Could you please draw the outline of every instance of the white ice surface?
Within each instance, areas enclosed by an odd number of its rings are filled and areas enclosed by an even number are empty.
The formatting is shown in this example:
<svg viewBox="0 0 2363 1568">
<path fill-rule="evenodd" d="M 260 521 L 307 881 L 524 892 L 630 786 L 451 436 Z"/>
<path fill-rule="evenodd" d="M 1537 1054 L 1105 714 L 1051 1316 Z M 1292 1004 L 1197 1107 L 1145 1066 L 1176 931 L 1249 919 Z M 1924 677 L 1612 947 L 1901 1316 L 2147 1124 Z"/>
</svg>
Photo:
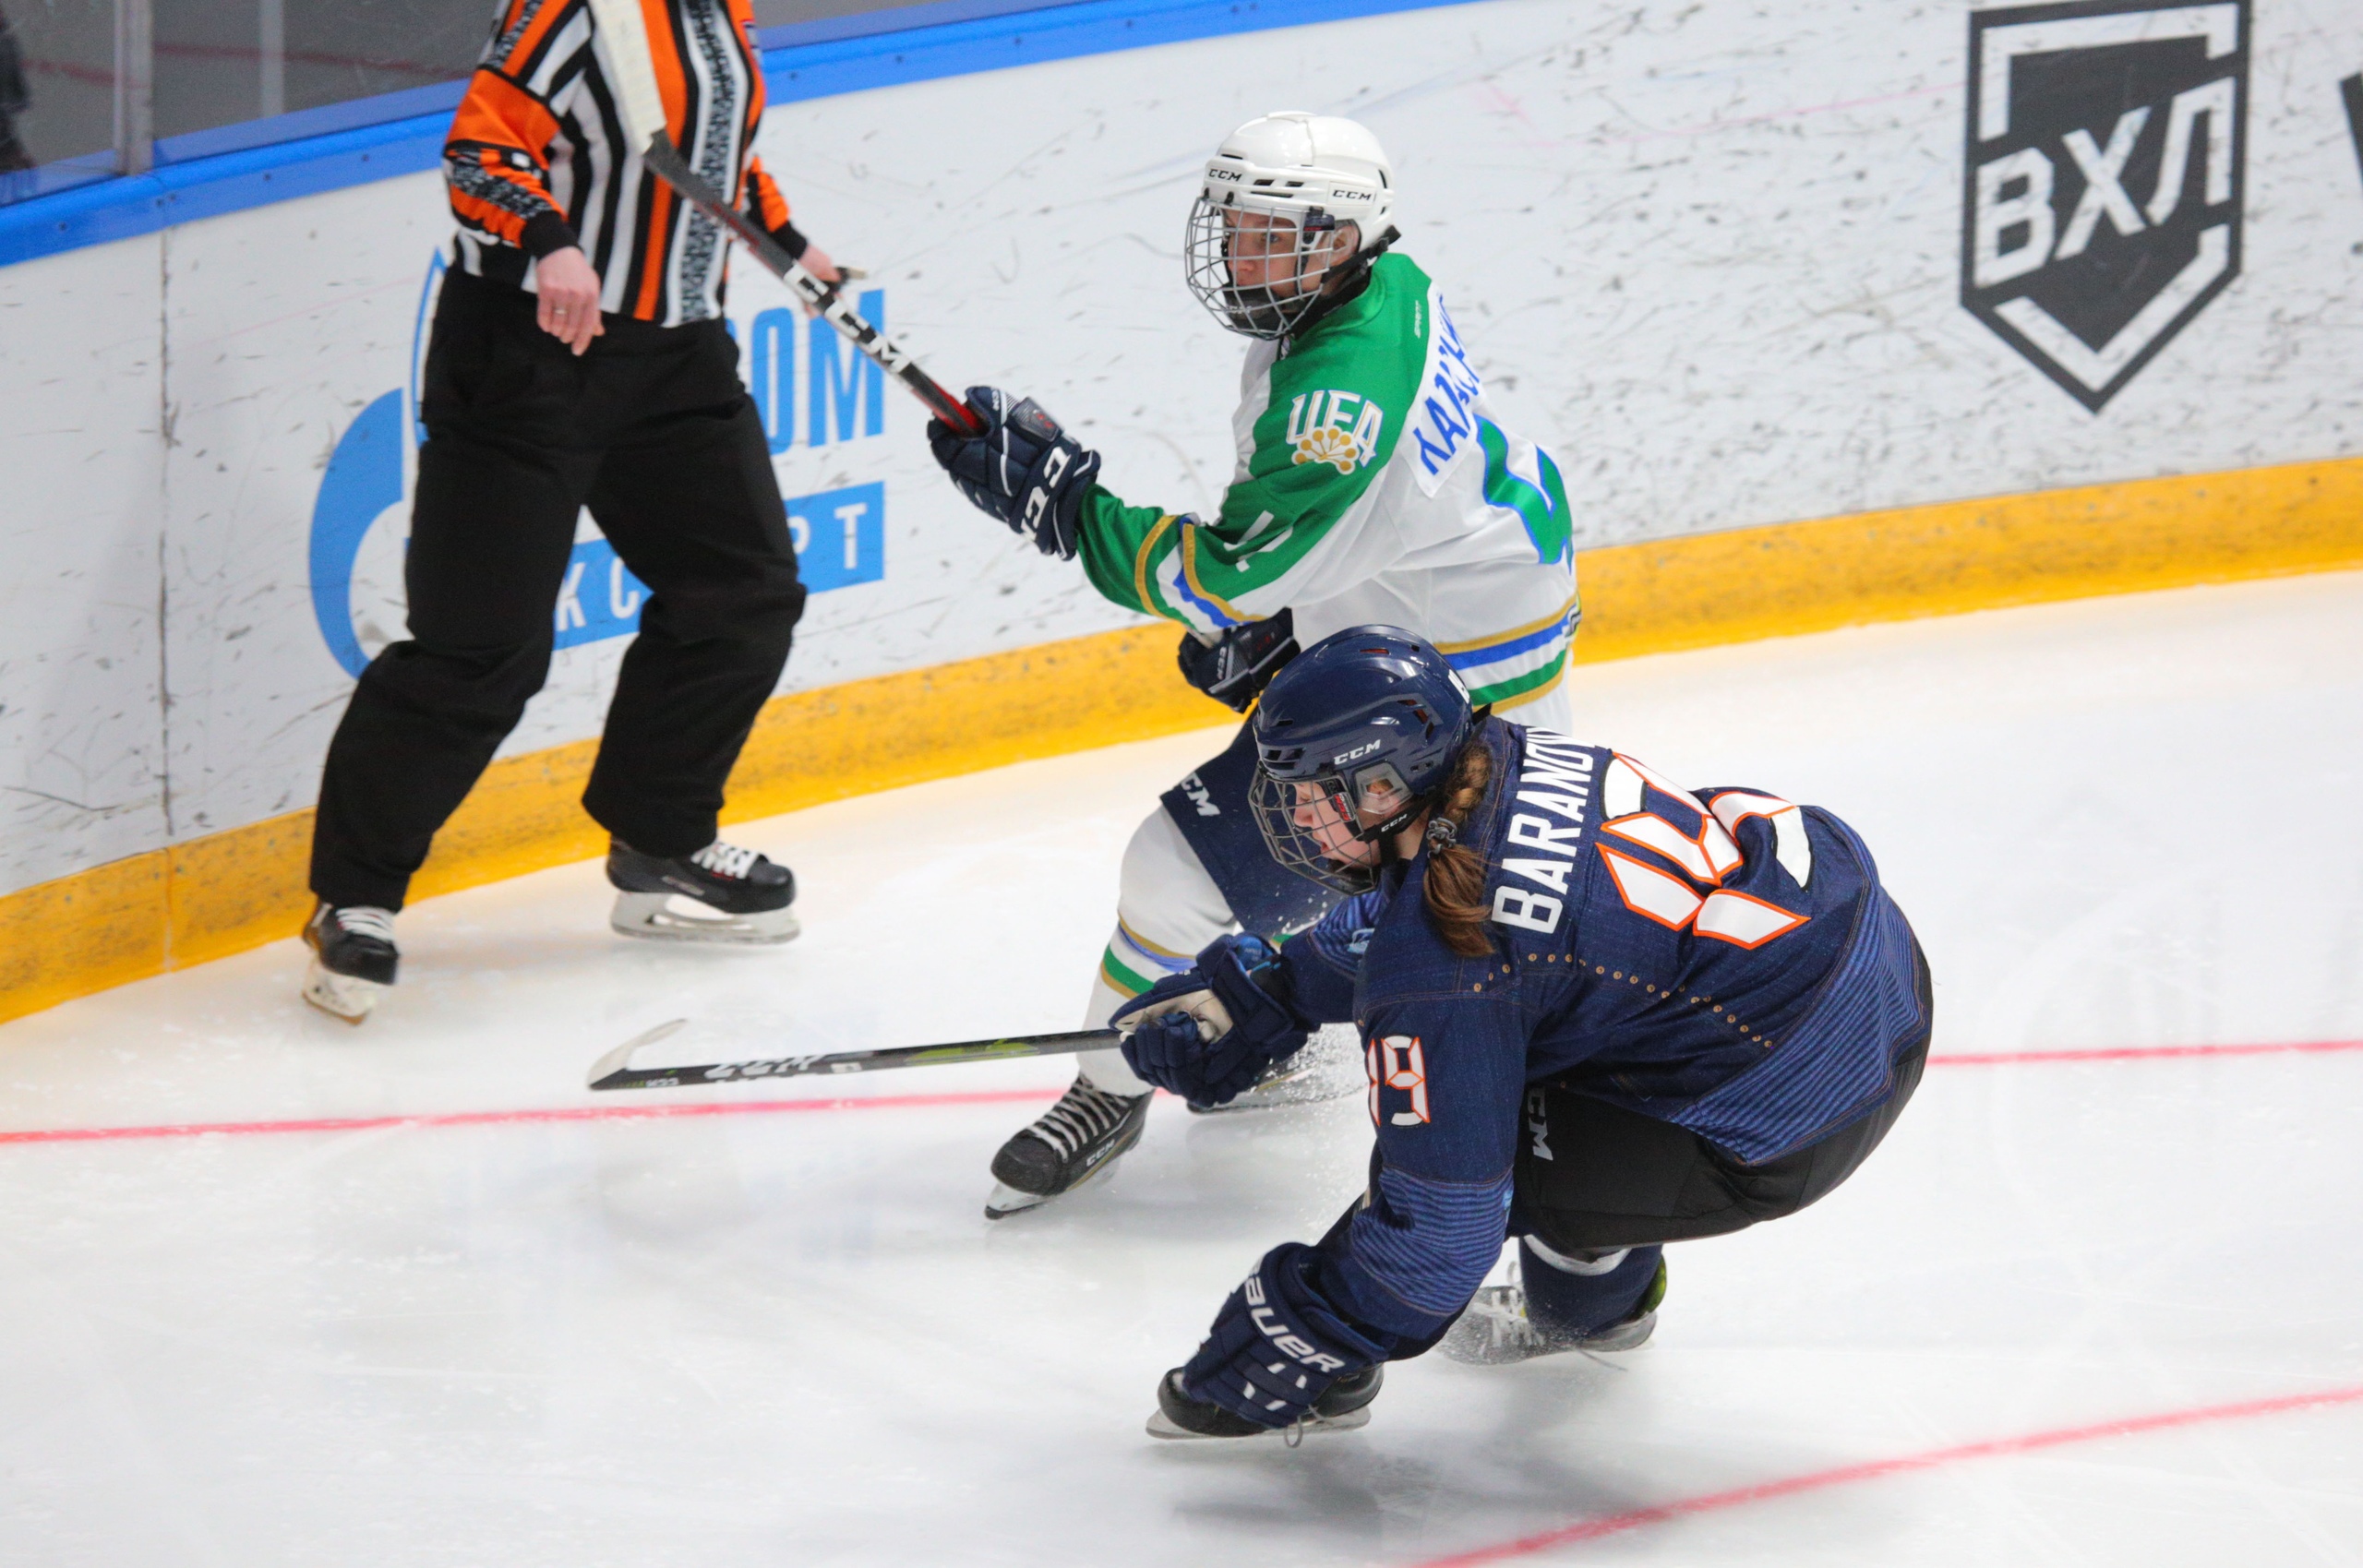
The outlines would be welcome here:
<svg viewBox="0 0 2363 1568">
<path fill-rule="evenodd" d="M 1165 1101 L 1112 1182 L 1052 1210 L 989 1227 L 984 1164 L 1033 1102 L 0 1144 L 0 1562 L 50 1565 L 601 1565 L 1419 1563 L 1597 1517 L 1933 1451 L 2218 1405 L 2363 1387 L 2363 1051 L 1935 1069 L 1886 1148 L 1818 1208 L 1737 1237 L 1676 1248 L 1659 1340 L 1637 1355 L 1480 1371 L 1430 1358 L 1395 1369 L 1367 1430 L 1302 1446 L 1156 1444 L 1140 1432 L 1155 1382 L 1265 1245 L 1315 1234 L 1356 1191 L 1370 1134 L 1360 1104 L 1196 1120 Z M 1829 807 L 1859 827 L 1924 940 L 1938 985 L 1937 1054 L 2363 1038 L 2363 577 L 2346 575 L 2027 609 L 1582 668 L 1575 680 L 1585 731 L 1691 784 L 1749 784 Z M 1073 1027 L 1108 923 L 1116 860 L 1134 820 L 1221 738 L 1210 733 L 1028 765 L 807 811 L 733 831 L 798 868 L 807 937 L 774 952 L 688 952 L 611 938 L 595 864 L 426 903 L 402 917 L 405 981 L 364 1029 L 302 1008 L 294 942 L 83 999 L 0 1028 L 0 1130 L 613 1107 L 581 1085 L 601 1049 L 669 1016 L 739 1055 Z M 1691 1513 L 1533 1559 L 1694 1564 L 2363 1563 L 2363 1399 L 1944 1463 Z M 1067 1066 L 1039 1061 L 642 1095 L 643 1102 L 1050 1091 Z"/>
</svg>

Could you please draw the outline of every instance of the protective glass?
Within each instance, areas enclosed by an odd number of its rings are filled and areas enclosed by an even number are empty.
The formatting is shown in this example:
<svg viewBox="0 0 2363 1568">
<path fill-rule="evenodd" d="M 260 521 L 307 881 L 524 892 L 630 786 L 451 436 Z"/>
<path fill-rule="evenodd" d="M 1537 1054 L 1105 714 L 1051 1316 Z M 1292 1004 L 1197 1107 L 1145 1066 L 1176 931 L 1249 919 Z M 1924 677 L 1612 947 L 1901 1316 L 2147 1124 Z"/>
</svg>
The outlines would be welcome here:
<svg viewBox="0 0 2363 1568">
<path fill-rule="evenodd" d="M 1299 218 L 1216 203 L 1201 194 L 1193 207 L 1185 242 L 1185 274 L 1192 293 L 1225 328 L 1253 337 L 1277 340 L 1285 335 L 1317 305 L 1329 266 L 1325 248 L 1337 224 L 1317 209 Z"/>
</svg>

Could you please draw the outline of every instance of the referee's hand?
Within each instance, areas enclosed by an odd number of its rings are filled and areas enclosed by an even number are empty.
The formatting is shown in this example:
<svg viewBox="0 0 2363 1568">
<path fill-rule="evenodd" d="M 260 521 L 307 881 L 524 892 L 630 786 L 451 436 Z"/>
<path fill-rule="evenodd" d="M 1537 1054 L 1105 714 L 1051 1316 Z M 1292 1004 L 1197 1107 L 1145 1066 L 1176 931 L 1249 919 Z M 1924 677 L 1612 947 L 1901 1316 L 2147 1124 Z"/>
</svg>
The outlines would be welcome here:
<svg viewBox="0 0 2363 1568">
<path fill-rule="evenodd" d="M 535 285 L 538 296 L 537 322 L 540 328 L 566 342 L 578 356 L 605 330 L 600 309 L 601 281 L 580 246 L 570 246 L 542 257 L 535 266 Z"/>
<path fill-rule="evenodd" d="M 845 280 L 835 263 L 819 245 L 808 243 L 797 260 L 809 272 L 825 284 L 841 284 Z M 800 302 L 804 313 L 809 318 L 818 315 L 816 308 L 810 302 Z"/>
</svg>

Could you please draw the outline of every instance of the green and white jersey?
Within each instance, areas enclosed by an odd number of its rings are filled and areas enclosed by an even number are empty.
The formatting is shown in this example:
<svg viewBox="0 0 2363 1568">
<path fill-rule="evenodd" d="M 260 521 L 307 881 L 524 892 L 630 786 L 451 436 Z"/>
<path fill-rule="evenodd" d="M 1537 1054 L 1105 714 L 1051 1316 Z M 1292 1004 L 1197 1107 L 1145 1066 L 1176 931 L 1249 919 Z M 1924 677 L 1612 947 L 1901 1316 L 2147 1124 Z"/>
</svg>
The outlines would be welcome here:
<svg viewBox="0 0 2363 1568">
<path fill-rule="evenodd" d="M 1549 455 L 1491 418 L 1483 388 L 1430 279 L 1408 257 L 1389 253 L 1377 260 L 1366 289 L 1293 341 L 1256 343 L 1248 353 L 1235 429 L 1239 467 L 1212 521 L 1131 506 L 1095 485 L 1084 511 L 1079 549 L 1094 585 L 1110 600 L 1206 632 L 1289 610 L 1302 646 L 1352 625 L 1380 622 L 1414 630 L 1434 643 L 1461 673 L 1477 702 L 1506 707 L 1537 700 L 1560 682 L 1578 615 L 1566 491 Z"/>
</svg>

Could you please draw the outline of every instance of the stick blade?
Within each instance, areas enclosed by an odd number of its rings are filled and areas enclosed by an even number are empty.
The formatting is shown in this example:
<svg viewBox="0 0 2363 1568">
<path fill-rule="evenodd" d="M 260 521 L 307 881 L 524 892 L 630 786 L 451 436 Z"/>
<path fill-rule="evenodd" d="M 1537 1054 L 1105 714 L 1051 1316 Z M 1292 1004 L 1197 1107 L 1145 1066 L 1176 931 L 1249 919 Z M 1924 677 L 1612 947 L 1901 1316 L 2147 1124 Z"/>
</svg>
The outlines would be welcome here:
<svg viewBox="0 0 2363 1568">
<path fill-rule="evenodd" d="M 594 1091 L 623 1086 L 622 1081 L 629 1077 L 630 1059 L 638 1049 L 671 1035 L 686 1026 L 687 1019 L 677 1019 L 657 1025 L 630 1039 L 603 1055 L 592 1066 L 587 1076 L 587 1086 Z"/>
</svg>

